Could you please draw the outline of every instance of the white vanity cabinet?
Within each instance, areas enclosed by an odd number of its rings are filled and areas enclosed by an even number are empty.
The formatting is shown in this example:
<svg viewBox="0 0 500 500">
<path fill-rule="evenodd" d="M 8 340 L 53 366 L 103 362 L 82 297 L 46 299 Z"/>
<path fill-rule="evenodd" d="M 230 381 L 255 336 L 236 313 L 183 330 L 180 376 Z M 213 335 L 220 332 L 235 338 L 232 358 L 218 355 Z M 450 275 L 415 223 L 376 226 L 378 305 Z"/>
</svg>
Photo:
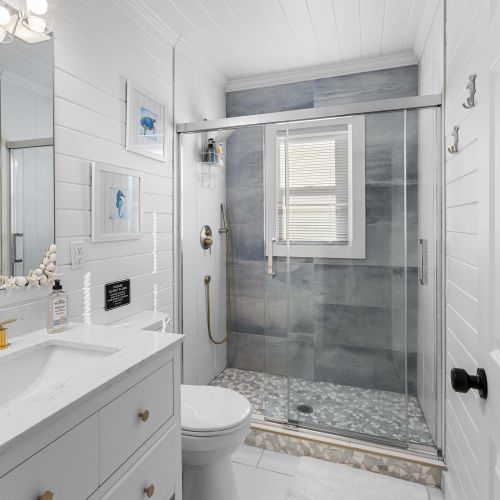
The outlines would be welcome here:
<svg viewBox="0 0 500 500">
<path fill-rule="evenodd" d="M 148 498 L 155 500 L 181 500 L 182 469 L 181 464 L 180 398 L 180 343 L 175 343 L 172 347 L 164 349 L 151 360 L 144 360 L 136 366 L 129 369 L 114 381 L 110 380 L 96 394 L 61 419 L 61 433 L 44 446 L 28 456 L 16 458 L 17 465 L 0 477 L 0 500 L 144 500 Z M 36 442 L 44 432 L 43 425 L 25 439 Z M 56 420 L 44 431 L 50 435 L 58 428 Z M 74 425 L 67 429 L 73 413 L 75 418 Z M 27 450 L 25 441 L 19 449 Z"/>
<path fill-rule="evenodd" d="M 52 492 L 54 500 L 59 499 L 74 500 L 87 498 L 99 487 L 98 436 L 98 417 L 94 414 L 48 446 L 24 462 L 0 480 L 0 500 L 36 500 L 46 492 Z"/>
</svg>

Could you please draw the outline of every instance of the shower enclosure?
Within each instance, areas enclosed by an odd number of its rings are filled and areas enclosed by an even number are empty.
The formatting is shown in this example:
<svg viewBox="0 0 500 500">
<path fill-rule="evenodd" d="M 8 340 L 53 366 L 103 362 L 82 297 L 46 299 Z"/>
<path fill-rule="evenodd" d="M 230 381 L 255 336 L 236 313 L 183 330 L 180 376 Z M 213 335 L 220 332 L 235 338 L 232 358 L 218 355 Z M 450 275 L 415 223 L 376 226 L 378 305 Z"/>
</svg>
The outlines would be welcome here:
<svg viewBox="0 0 500 500">
<path fill-rule="evenodd" d="M 216 130 L 232 131 L 225 142 L 225 174 L 218 179 L 225 184 L 230 249 L 226 257 L 231 263 L 231 335 L 228 346 L 228 367 L 213 383 L 242 391 L 251 401 L 255 419 L 412 449 L 433 450 L 440 447 L 441 338 L 440 333 L 440 191 L 440 96 L 423 96 L 267 114 L 178 125 L 180 172 L 196 166 L 183 163 L 183 138 L 185 134 L 214 135 Z"/>
</svg>

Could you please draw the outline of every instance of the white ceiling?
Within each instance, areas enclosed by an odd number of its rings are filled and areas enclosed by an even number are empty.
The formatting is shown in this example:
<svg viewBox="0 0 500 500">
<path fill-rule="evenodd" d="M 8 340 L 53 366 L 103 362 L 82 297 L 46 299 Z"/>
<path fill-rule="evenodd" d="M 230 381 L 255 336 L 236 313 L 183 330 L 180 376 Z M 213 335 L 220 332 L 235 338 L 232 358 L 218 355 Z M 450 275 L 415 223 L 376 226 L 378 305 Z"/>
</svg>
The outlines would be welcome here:
<svg viewBox="0 0 500 500">
<path fill-rule="evenodd" d="M 412 52 L 424 12 L 431 0 L 147 0 L 147 7 L 181 39 L 183 46 L 210 62 L 226 79 L 231 80 L 257 75 L 287 71 L 301 68 L 336 64 L 370 59 L 382 56 Z"/>
</svg>

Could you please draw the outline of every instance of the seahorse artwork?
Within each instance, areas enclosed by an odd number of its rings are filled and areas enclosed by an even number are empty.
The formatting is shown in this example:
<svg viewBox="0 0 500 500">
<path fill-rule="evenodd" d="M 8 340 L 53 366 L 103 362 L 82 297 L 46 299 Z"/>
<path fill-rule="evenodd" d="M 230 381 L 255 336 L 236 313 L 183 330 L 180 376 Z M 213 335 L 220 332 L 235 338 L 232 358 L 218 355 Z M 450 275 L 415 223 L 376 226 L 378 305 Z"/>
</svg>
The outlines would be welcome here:
<svg viewBox="0 0 500 500">
<path fill-rule="evenodd" d="M 142 117 L 140 121 L 140 125 L 142 126 L 144 131 L 144 135 L 146 135 L 148 131 L 150 131 L 154 133 L 156 120 L 151 117 L 145 116 L 146 117 Z"/>
<path fill-rule="evenodd" d="M 57 272 L 57 249 L 55 244 L 51 244 L 44 254 L 41 264 L 34 270 L 30 270 L 27 276 L 20 276 L 14 277 L 4 276 L 0 276 L 0 290 L 5 289 L 21 289 L 25 287 L 30 288 L 34 286 L 47 286 L 54 282 L 59 276 Z"/>
<path fill-rule="evenodd" d="M 118 211 L 118 216 L 119 218 L 123 218 L 123 202 L 122 198 L 126 197 L 125 196 L 124 193 L 120 190 L 119 189 L 116 195 L 116 207 Z"/>
</svg>

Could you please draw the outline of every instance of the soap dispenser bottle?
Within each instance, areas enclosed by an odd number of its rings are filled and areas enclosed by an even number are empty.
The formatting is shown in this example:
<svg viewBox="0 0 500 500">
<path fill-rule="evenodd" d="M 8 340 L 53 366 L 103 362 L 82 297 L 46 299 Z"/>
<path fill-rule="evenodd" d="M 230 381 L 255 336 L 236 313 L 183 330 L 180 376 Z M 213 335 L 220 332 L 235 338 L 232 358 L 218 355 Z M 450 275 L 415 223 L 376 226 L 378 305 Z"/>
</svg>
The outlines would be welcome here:
<svg viewBox="0 0 500 500">
<path fill-rule="evenodd" d="M 67 327 L 68 303 L 67 295 L 63 290 L 60 280 L 55 280 L 51 295 L 49 297 L 48 322 L 47 329 L 49 333 L 58 333 L 64 331 Z"/>
<path fill-rule="evenodd" d="M 207 155 L 207 162 L 211 164 L 215 164 L 217 160 L 217 158 L 215 148 L 215 141 L 213 138 L 209 138 L 208 140 Z"/>
</svg>

